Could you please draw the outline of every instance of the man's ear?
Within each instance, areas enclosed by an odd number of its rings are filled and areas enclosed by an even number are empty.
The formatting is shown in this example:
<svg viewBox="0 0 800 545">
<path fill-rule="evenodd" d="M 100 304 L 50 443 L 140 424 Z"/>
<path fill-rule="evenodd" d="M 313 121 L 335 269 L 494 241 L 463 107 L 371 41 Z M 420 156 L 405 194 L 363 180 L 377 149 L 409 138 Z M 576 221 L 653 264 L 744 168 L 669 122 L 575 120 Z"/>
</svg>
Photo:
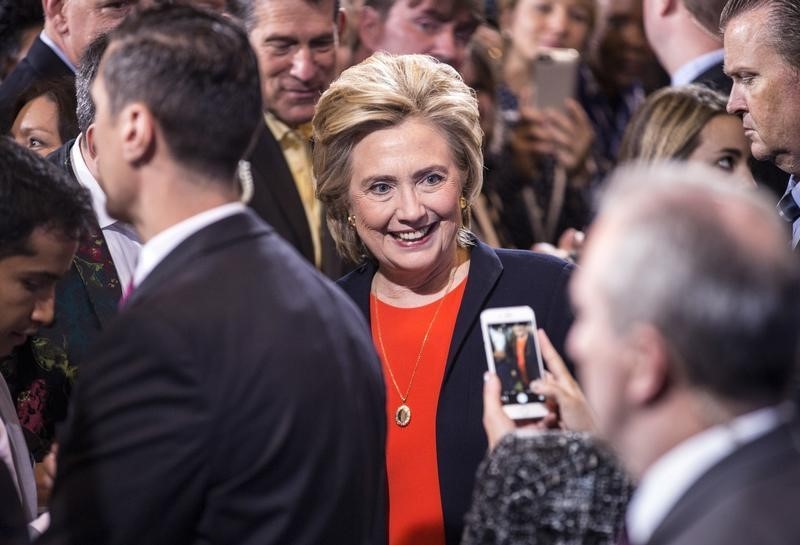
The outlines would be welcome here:
<svg viewBox="0 0 800 545">
<path fill-rule="evenodd" d="M 382 40 L 384 22 L 379 12 L 375 9 L 369 6 L 364 6 L 361 11 L 358 20 L 358 28 L 359 40 L 371 53 L 377 51 Z"/>
<path fill-rule="evenodd" d="M 674 380 L 674 374 L 672 358 L 664 337 L 652 326 L 648 324 L 635 324 L 626 336 L 626 352 L 625 357 L 630 358 L 629 378 L 626 393 L 630 402 L 637 406 L 649 405 L 659 400 Z"/>
<path fill-rule="evenodd" d="M 92 122 L 86 130 L 82 137 L 85 145 L 86 154 L 82 155 L 91 174 L 97 179 L 99 178 L 97 166 L 97 152 L 95 142 L 95 127 Z"/>
<path fill-rule="evenodd" d="M 68 33 L 68 22 L 63 13 L 64 4 L 68 0 L 42 0 L 43 8 L 46 20 L 51 21 L 56 32 L 61 35 Z"/>
<path fill-rule="evenodd" d="M 337 36 L 340 43 L 346 28 L 347 20 L 347 14 L 344 8 L 340 7 L 338 10 L 335 23 Z"/>
<path fill-rule="evenodd" d="M 131 164 L 139 163 L 148 158 L 155 144 L 156 129 L 154 117 L 145 104 L 140 102 L 134 102 L 125 106 L 119 114 L 117 126 L 120 133 L 122 143 L 121 152 L 123 160 Z"/>
<path fill-rule="evenodd" d="M 678 6 L 678 0 L 654 0 L 656 5 L 656 11 L 660 17 L 663 17 L 673 13 L 677 10 Z"/>
</svg>

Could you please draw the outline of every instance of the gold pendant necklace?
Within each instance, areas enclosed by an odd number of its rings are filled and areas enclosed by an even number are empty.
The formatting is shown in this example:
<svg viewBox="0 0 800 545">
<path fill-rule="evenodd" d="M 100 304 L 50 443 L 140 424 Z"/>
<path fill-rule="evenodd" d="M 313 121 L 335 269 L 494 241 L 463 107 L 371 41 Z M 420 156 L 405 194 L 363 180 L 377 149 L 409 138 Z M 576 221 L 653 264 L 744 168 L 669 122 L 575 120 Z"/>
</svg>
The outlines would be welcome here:
<svg viewBox="0 0 800 545">
<path fill-rule="evenodd" d="M 455 266 L 451 272 L 450 278 L 444 294 L 439 301 L 435 312 L 428 326 L 422 341 L 405 395 L 403 395 L 399 387 L 388 359 L 387 353 L 384 346 L 382 335 L 378 308 L 380 304 L 376 288 L 373 288 L 375 299 L 375 320 L 379 343 L 384 361 L 395 389 L 402 402 L 395 411 L 395 422 L 400 427 L 405 427 L 409 425 L 411 418 L 411 409 L 406 403 L 430 332 L 435 321 L 440 311 L 444 301 L 451 288 L 458 266 Z"/>
</svg>

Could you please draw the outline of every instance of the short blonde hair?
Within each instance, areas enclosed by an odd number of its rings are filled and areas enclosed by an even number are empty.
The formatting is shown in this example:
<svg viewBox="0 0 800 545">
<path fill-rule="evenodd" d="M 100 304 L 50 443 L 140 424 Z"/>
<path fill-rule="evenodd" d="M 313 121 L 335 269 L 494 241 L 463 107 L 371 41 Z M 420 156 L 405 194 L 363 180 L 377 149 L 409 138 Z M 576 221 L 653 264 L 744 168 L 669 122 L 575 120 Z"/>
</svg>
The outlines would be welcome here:
<svg viewBox="0 0 800 545">
<path fill-rule="evenodd" d="M 669 159 L 686 160 L 700 144 L 699 134 L 710 120 L 719 115 L 727 115 L 726 107 L 727 101 L 723 95 L 699 84 L 663 88 L 649 96 L 636 112 L 626 128 L 620 148 L 619 163 L 640 160 L 649 162 Z"/>
<path fill-rule="evenodd" d="M 462 226 L 458 234 L 458 245 L 467 246 L 473 242 L 468 230 L 470 223 L 470 203 L 480 194 L 483 178 L 482 133 L 475 94 L 463 81 L 455 69 L 428 56 L 416 55 L 395 56 L 384 53 L 377 53 L 365 61 L 344 71 L 318 101 L 313 121 L 314 147 L 314 170 L 317 183 L 316 195 L 325 206 L 328 226 L 339 252 L 356 263 L 361 261 L 370 254 L 348 221 L 349 189 L 352 176 L 351 154 L 355 146 L 367 135 L 377 130 L 397 126 L 411 118 L 420 119 L 436 127 L 445 137 L 457 167 L 465 178 L 460 192 L 468 205 L 462 209 Z"/>
</svg>

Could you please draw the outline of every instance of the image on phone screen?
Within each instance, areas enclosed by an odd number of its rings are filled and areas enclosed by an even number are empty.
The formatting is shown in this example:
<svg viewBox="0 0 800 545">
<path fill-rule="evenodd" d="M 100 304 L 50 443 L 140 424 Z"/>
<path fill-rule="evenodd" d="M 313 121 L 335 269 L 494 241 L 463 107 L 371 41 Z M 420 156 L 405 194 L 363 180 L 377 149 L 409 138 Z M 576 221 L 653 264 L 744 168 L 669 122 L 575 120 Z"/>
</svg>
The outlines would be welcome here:
<svg viewBox="0 0 800 545">
<path fill-rule="evenodd" d="M 501 400 L 508 414 L 513 418 L 536 418 L 544 416 L 546 410 L 543 404 L 544 398 L 531 391 L 529 387 L 531 381 L 541 378 L 543 372 L 536 334 L 536 329 L 532 310 L 528 307 L 509 307 L 504 309 L 489 309 L 481 318 L 489 368 L 496 373 L 502 384 Z"/>
</svg>

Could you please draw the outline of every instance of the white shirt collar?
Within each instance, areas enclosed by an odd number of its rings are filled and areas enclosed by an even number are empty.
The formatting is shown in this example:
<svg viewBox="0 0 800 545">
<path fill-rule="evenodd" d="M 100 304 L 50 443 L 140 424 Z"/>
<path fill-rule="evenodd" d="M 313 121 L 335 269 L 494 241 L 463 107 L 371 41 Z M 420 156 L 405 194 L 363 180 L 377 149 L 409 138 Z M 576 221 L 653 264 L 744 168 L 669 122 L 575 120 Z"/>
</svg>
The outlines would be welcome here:
<svg viewBox="0 0 800 545">
<path fill-rule="evenodd" d="M 742 445 L 755 440 L 778 426 L 785 418 L 781 407 L 768 407 L 738 417 L 726 424 L 715 426 L 691 437 L 673 448 L 656 461 L 643 476 L 628 507 L 626 518 L 627 530 L 631 543 L 642 544 L 647 543 L 656 529 L 685 492 L 708 470 Z"/>
<path fill-rule="evenodd" d="M 99 224 L 100 228 L 104 229 L 118 222 L 108 214 L 106 210 L 106 196 L 99 184 L 90 171 L 83 157 L 80 145 L 83 134 L 80 134 L 76 139 L 70 151 L 70 155 L 72 167 L 77 179 L 81 185 L 88 189 L 91 195 L 93 208 Z"/>
<path fill-rule="evenodd" d="M 73 73 L 77 73 L 77 69 L 75 65 L 70 61 L 65 52 L 48 36 L 44 30 L 42 30 L 39 36 L 42 42 L 46 44 L 70 69 Z"/>
<path fill-rule="evenodd" d="M 724 49 L 718 49 L 702 55 L 693 59 L 679 68 L 670 79 L 673 86 L 685 85 L 691 83 L 708 69 L 724 60 Z"/>
<path fill-rule="evenodd" d="M 159 263 L 165 258 L 181 243 L 195 233 L 208 226 L 230 216 L 243 212 L 247 209 L 242 202 L 232 202 L 210 209 L 182 221 L 160 232 L 146 243 L 142 247 L 136 269 L 134 273 L 133 282 L 135 286 L 139 286 Z"/>
</svg>

